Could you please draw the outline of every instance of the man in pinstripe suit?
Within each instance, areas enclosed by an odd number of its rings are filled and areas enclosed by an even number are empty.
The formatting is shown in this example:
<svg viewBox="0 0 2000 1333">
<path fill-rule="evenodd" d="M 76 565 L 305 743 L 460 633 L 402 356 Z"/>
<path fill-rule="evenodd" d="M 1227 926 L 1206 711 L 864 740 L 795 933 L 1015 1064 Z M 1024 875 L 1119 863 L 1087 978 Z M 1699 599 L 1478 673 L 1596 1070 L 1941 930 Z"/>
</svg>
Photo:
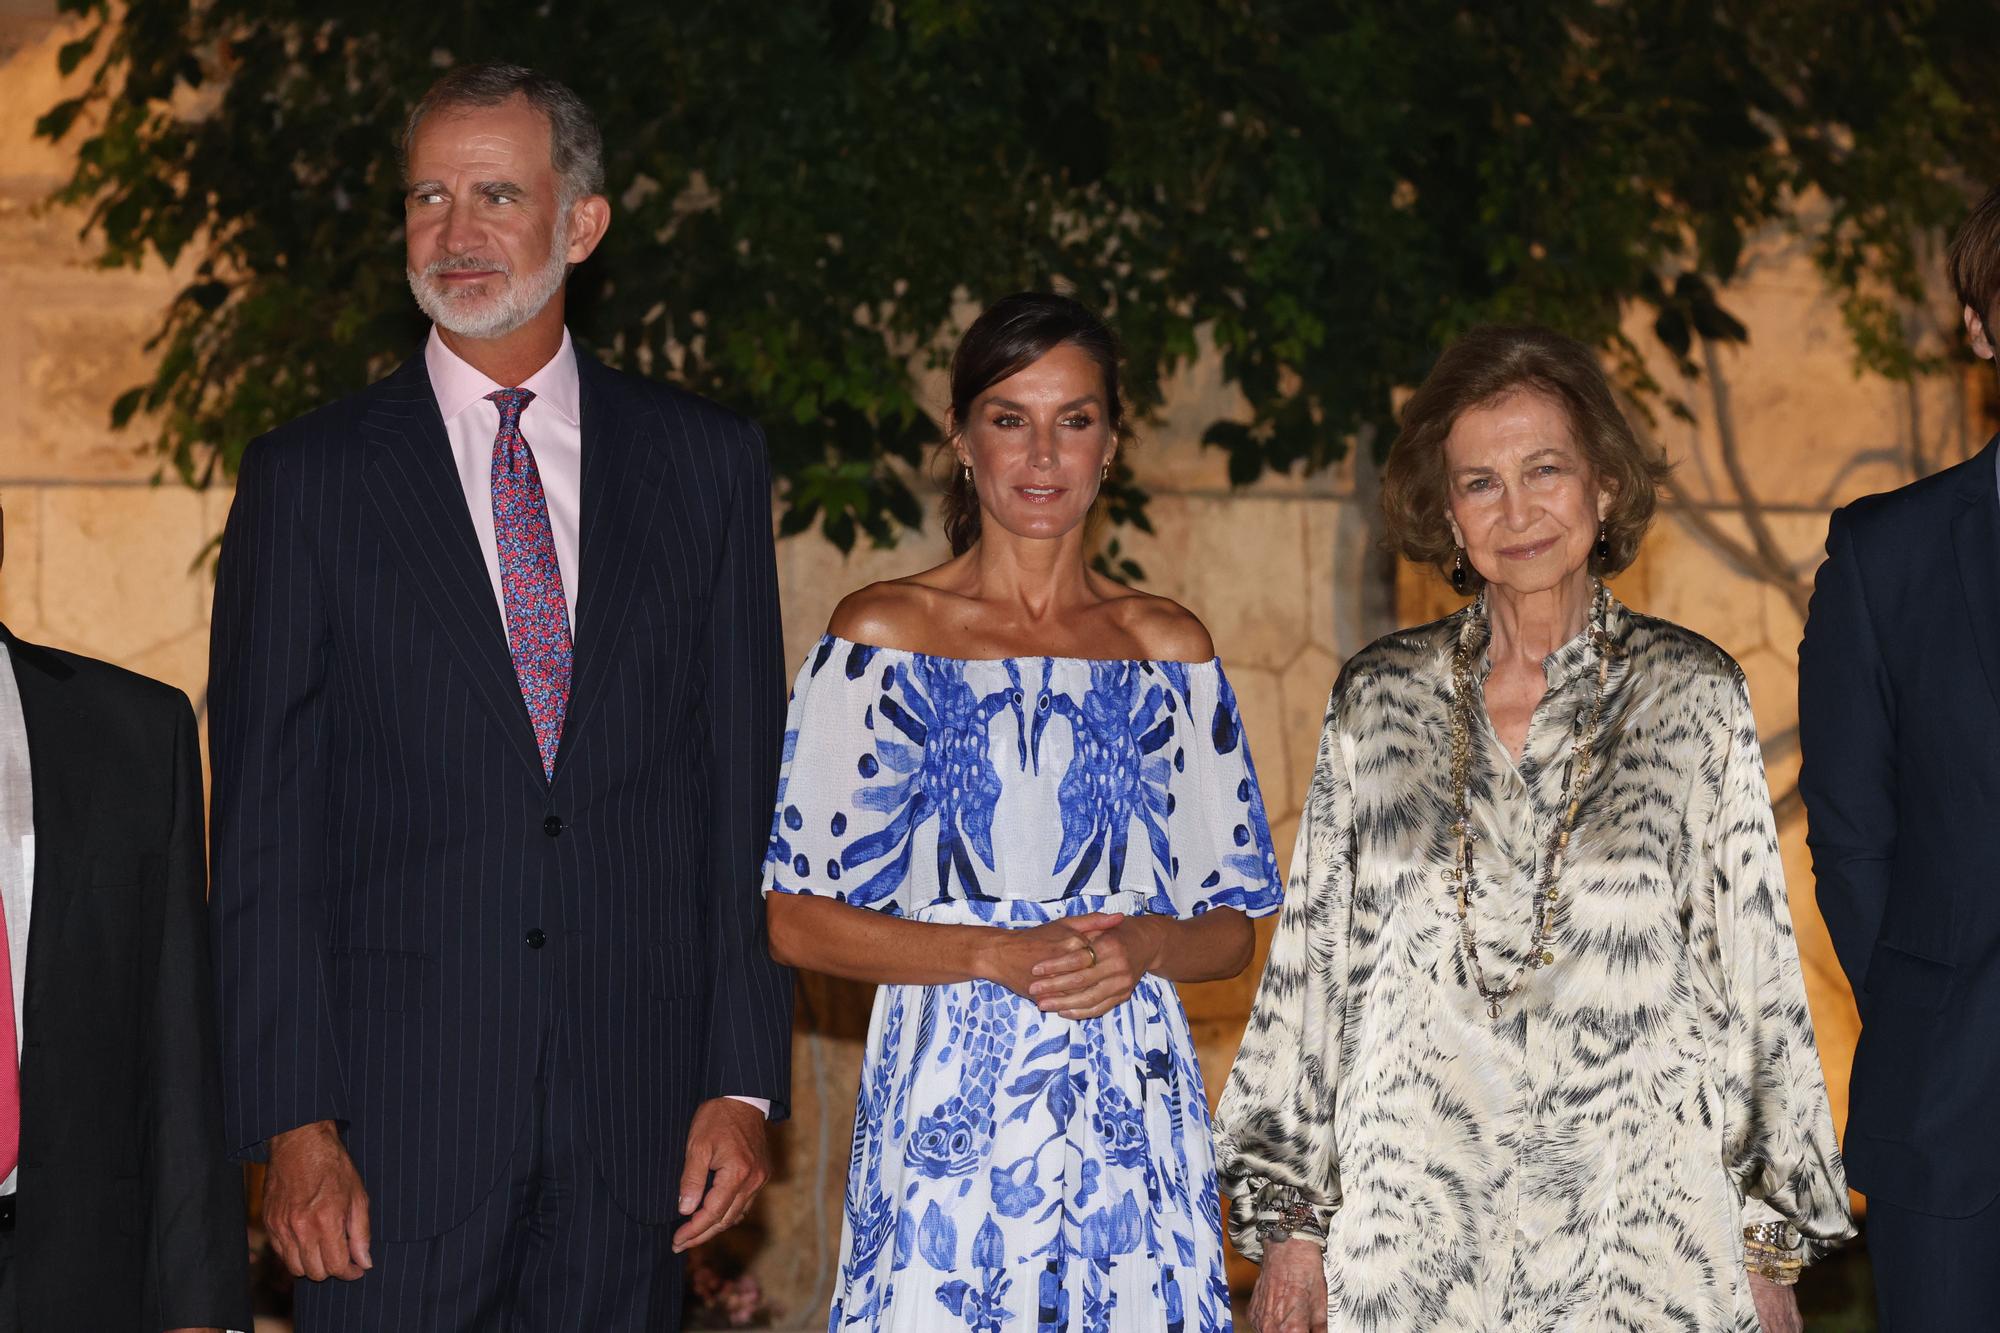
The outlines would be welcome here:
<svg viewBox="0 0 2000 1333">
<path fill-rule="evenodd" d="M 764 1126 L 788 1092 L 790 977 L 767 958 L 756 886 L 778 760 L 783 692 L 766 465 L 757 428 L 692 394 L 612 371 L 572 346 L 563 325 L 563 279 L 605 233 L 600 139 L 585 107 L 561 84 L 515 66 L 473 66 L 450 73 L 414 109 L 405 142 L 409 281 L 435 327 L 425 351 L 375 386 L 271 433 L 248 450 L 222 550 L 213 633 L 214 915 L 229 1141 L 245 1156 L 269 1155 L 264 1217 L 278 1251 L 297 1275 L 302 1330 L 678 1329 L 681 1252 L 738 1221 L 769 1169 Z"/>
</svg>

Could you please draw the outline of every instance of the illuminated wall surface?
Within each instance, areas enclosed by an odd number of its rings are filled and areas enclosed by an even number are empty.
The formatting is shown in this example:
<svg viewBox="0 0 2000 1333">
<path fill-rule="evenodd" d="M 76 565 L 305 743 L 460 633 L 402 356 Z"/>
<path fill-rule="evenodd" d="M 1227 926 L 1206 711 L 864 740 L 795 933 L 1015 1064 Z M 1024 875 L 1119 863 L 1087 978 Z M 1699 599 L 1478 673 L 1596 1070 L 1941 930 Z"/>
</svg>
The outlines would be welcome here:
<svg viewBox="0 0 2000 1333">
<path fill-rule="evenodd" d="M 1793 243 L 1776 235 L 1750 254 L 1725 301 L 1751 330 L 1747 347 L 1724 350 L 1700 379 L 1683 381 L 1640 318 L 1629 329 L 1639 346 L 1656 349 L 1652 372 L 1692 410 L 1692 422 L 1662 414 L 1652 428 L 1677 465 L 1678 503 L 1664 513 L 1620 592 L 1635 607 L 1683 623 L 1721 643 L 1747 670 L 1778 805 L 1793 903 L 1836 1115 L 1842 1115 L 1857 1018 L 1815 910 L 1796 796 L 1795 659 L 1804 605 L 1832 507 L 1966 456 L 1984 441 L 1985 378 L 1958 371 L 1910 386 L 1857 375 L 1838 311 Z M 92 266 L 74 215 L 37 209 L 68 169 L 61 151 L 28 137 L 33 118 L 59 99 L 51 27 L 0 6 L 0 358 L 0 500 L 7 526 L 0 615 L 20 635 L 114 660 L 203 695 L 210 583 L 200 557 L 226 518 L 227 490 L 198 493 L 155 477 L 143 430 L 110 431 L 110 402 L 147 373 L 146 338 L 183 275 L 159 268 L 105 272 Z M 1228 488 L 1222 456 L 1197 445 L 1198 432 L 1234 401 L 1210 357 L 1175 382 L 1163 417 L 1145 426 L 1135 462 L 1158 536 L 1124 535 L 1149 589 L 1180 599 L 1208 623 L 1240 696 L 1282 858 L 1288 858 L 1328 689 L 1343 658 L 1396 623 L 1428 619 L 1454 605 L 1448 589 L 1429 573 L 1395 569 L 1379 551 L 1372 465 L 1349 462 L 1313 477 L 1268 478 L 1245 491 Z M 822 1300 L 834 1258 L 856 1070 L 870 1000 L 866 987 L 809 978 L 802 984 L 796 1117 L 782 1134 L 783 1169 L 759 1208 L 756 1275 L 789 1324 Z M 787 652 L 796 663 L 845 591 L 937 560 L 942 539 L 926 532 L 893 549 L 843 557 L 812 535 L 780 544 Z M 1212 1096 L 1220 1090 L 1254 985 L 1257 967 L 1238 980 L 1185 988 Z M 1944 299 L 1909 313 L 1915 341 L 1931 351 L 1951 347 L 1956 315 Z"/>
</svg>

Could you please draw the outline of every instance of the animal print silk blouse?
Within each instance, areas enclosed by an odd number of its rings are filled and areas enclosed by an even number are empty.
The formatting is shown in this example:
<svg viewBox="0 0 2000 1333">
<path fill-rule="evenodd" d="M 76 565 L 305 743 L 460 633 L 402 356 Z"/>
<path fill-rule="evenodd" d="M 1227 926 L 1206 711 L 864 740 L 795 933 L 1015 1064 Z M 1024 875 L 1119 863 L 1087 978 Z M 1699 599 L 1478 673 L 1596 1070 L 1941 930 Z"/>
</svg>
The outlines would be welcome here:
<svg viewBox="0 0 2000 1333">
<path fill-rule="evenodd" d="M 1332 693 L 1276 937 L 1247 1030 L 1218 1112 L 1219 1165 L 1237 1246 L 1260 1259 L 1259 1223 L 1305 1204 L 1325 1231 L 1331 1331 L 1656 1329 L 1754 1333 L 1757 1325 L 1741 1257 L 1745 1224 L 1789 1220 L 1816 1247 L 1852 1235 L 1846 1189 L 1800 972 L 1758 736 L 1742 671 L 1722 650 L 1689 632 L 1606 600 L 1604 621 L 1611 658 L 1600 735 L 1559 879 L 1551 964 L 1531 969 L 1494 1019 L 1465 966 L 1451 867 L 1458 861 L 1450 739 L 1452 657 L 1462 627 L 1484 634 L 1482 606 L 1379 640 L 1348 663 Z M 1548 687 L 1517 763 L 1476 701 L 1468 785 L 1477 865 L 1470 915 L 1485 976 L 1500 982 L 1528 957 L 1539 859 L 1559 810 L 1575 729 L 1599 687 L 1598 649 L 1587 632 L 1545 659 Z"/>
</svg>

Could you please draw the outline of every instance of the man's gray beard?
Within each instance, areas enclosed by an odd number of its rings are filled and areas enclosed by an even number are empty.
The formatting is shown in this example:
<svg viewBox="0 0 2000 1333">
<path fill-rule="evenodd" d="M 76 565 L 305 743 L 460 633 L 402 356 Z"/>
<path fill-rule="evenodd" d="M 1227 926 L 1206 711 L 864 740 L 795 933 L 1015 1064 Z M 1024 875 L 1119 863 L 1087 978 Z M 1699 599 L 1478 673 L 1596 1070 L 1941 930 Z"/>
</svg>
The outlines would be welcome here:
<svg viewBox="0 0 2000 1333">
<path fill-rule="evenodd" d="M 520 328 L 536 316 L 562 287 L 567 275 L 566 238 L 558 231 L 545 265 L 521 281 L 511 271 L 502 275 L 507 283 L 499 295 L 475 309 L 462 309 L 443 289 L 433 286 L 437 272 L 449 271 L 436 261 L 421 272 L 405 269 L 412 293 L 422 312 L 437 325 L 461 337 L 484 340 L 502 337 Z"/>
</svg>

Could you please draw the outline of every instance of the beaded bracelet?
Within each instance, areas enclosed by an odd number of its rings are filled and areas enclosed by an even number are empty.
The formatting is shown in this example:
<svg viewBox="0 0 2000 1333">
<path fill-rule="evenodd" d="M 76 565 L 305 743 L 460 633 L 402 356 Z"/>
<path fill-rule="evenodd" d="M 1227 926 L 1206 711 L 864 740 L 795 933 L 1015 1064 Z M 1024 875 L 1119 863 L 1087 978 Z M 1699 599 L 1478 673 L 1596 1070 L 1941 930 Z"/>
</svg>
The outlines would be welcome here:
<svg viewBox="0 0 2000 1333">
<path fill-rule="evenodd" d="M 1326 1235 L 1312 1204 L 1294 1199 L 1279 1206 L 1274 1216 L 1260 1219 L 1257 1228 L 1258 1239 L 1266 1246 L 1294 1239 L 1305 1239 L 1323 1246 Z"/>
</svg>

